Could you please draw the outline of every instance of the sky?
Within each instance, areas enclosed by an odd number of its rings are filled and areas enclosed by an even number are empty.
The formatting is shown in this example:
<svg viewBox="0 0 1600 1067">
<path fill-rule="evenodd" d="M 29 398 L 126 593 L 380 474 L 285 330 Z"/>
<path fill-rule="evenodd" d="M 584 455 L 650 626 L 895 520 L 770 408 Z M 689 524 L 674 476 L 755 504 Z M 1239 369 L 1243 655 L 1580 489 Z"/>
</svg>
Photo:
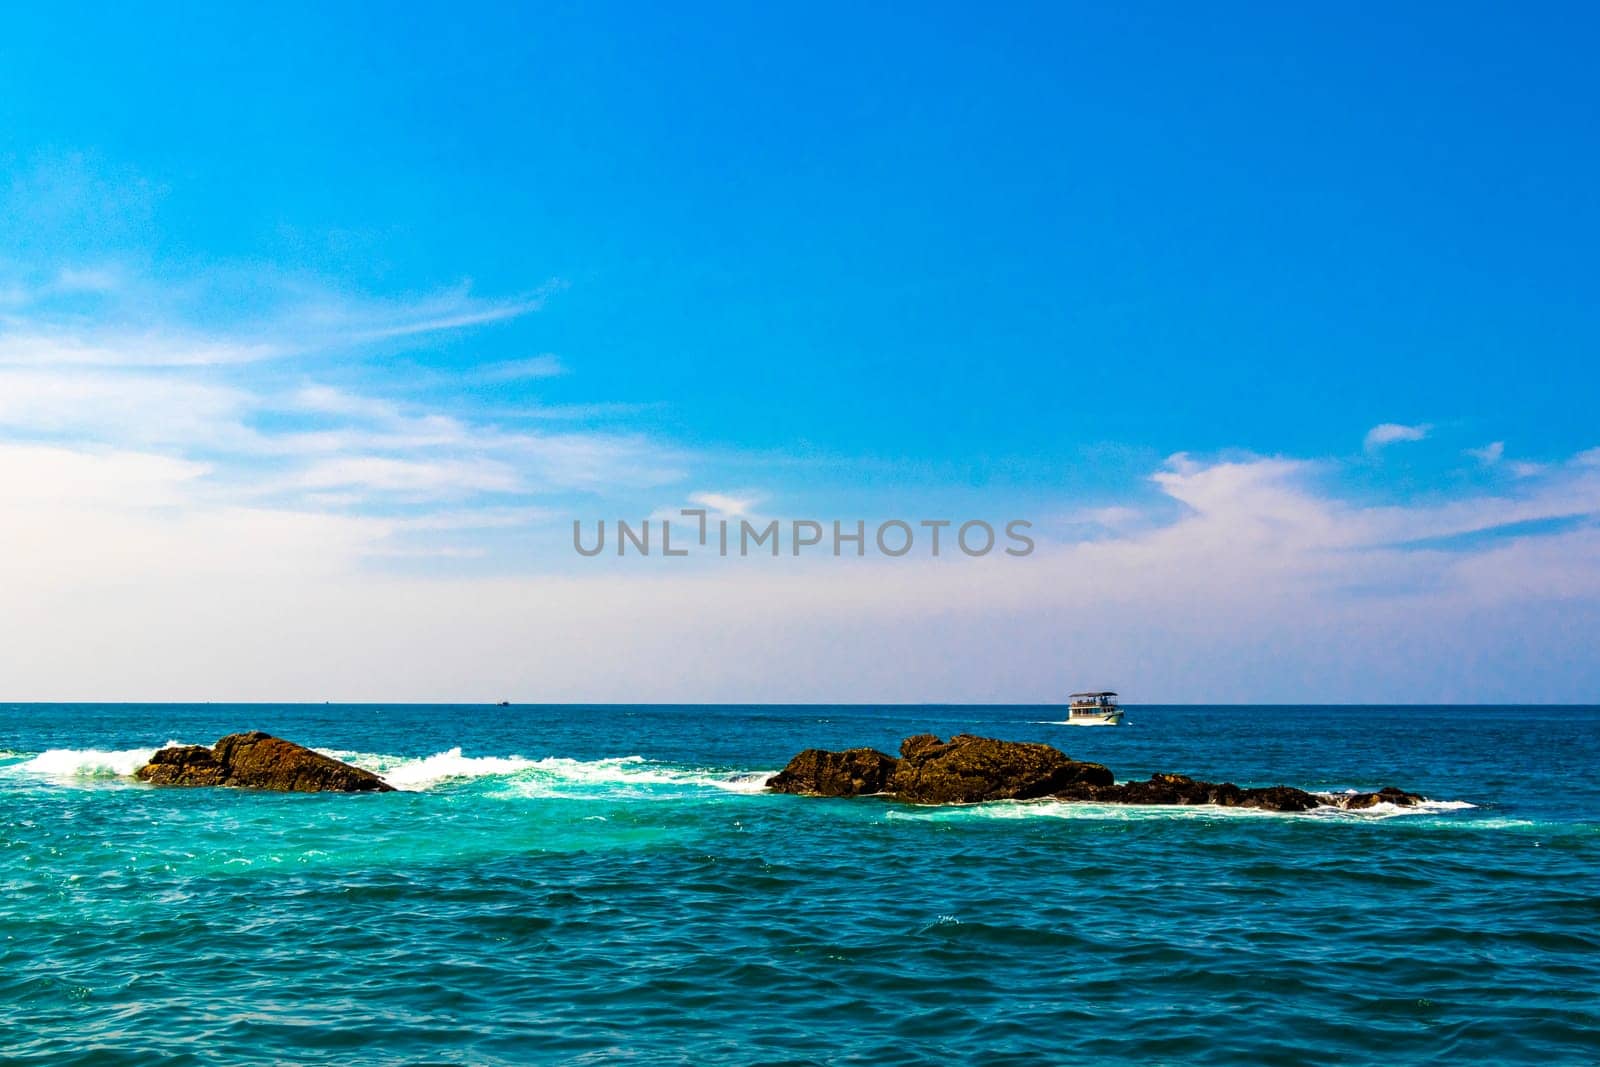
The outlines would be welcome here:
<svg viewBox="0 0 1600 1067">
<path fill-rule="evenodd" d="M 0 24 L 0 700 L 1052 702 L 1077 689 L 1115 687 L 1131 702 L 1592 702 L 1600 698 L 1600 292 L 1600 114 L 1591 9 L 1460 4 L 1295 11 L 1263 4 L 825 6 L 287 5 L 271 14 L 217 5 L 11 7 Z M 572 523 L 680 521 L 685 507 L 731 522 L 864 522 L 869 551 L 736 558 L 580 556 Z M 1030 522 L 1032 553 L 930 556 L 922 520 Z M 899 519 L 920 537 L 906 557 L 871 551 L 873 529 Z"/>
</svg>

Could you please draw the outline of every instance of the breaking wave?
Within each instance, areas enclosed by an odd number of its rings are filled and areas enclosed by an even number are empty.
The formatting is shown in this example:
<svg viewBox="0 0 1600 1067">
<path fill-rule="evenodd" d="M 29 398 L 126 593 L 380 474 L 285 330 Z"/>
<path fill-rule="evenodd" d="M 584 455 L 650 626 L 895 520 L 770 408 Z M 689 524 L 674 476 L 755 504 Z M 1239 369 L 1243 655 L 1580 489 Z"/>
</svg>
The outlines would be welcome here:
<svg viewBox="0 0 1600 1067">
<path fill-rule="evenodd" d="M 637 791 L 653 787 L 676 787 L 680 789 L 711 789 L 735 793 L 759 793 L 773 772 L 728 771 L 688 768 L 649 760 L 637 755 L 589 760 L 554 757 L 530 759 L 519 756 L 465 756 L 459 747 L 422 758 L 328 750 L 319 751 L 380 775 L 390 784 L 405 791 L 424 791 L 437 786 L 480 779 L 503 779 L 506 792 L 529 796 L 593 795 L 594 790 Z"/>
<path fill-rule="evenodd" d="M 160 749 L 179 746 L 181 742 L 169 740 L 165 745 L 121 750 L 83 749 L 51 749 L 35 755 L 7 769 L 17 772 L 60 778 L 107 778 L 130 777 Z M 22 756 L 8 752 L 8 756 Z"/>
<path fill-rule="evenodd" d="M 520 756 L 468 756 L 458 747 L 424 757 L 323 749 L 316 751 L 376 773 L 401 791 L 418 792 L 481 781 L 488 786 L 499 785 L 501 794 L 532 796 L 592 796 L 598 793 L 633 794 L 714 790 L 729 793 L 760 793 L 773 772 L 693 768 L 653 761 L 638 755 L 592 760 L 553 757 L 531 759 Z M 159 750 L 183 744 L 171 739 L 165 745 L 123 749 L 53 749 L 33 754 L 0 750 L 0 769 L 6 773 L 64 780 L 112 780 L 129 778 Z"/>
</svg>

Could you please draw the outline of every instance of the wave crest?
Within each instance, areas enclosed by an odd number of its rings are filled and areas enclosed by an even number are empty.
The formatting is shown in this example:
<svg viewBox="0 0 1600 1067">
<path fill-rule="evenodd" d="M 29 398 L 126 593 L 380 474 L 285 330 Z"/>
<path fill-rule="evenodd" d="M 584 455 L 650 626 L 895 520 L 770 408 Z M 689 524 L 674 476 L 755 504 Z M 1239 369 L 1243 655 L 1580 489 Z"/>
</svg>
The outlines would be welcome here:
<svg viewBox="0 0 1600 1067">
<path fill-rule="evenodd" d="M 38 754 L 11 768 L 16 771 L 60 778 L 105 778 L 130 777 L 160 749 L 181 746 L 181 742 L 170 740 L 165 745 L 121 750 L 83 749 L 51 749 Z"/>
</svg>

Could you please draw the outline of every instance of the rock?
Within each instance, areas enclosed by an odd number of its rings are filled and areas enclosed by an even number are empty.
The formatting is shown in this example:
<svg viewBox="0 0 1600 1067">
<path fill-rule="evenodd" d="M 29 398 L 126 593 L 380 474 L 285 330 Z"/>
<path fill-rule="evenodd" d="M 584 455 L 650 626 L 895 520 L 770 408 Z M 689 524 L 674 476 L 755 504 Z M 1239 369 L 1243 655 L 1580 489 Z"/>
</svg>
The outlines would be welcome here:
<svg viewBox="0 0 1600 1067">
<path fill-rule="evenodd" d="M 1013 742 L 959 733 L 947 742 L 932 734 L 918 734 L 902 740 L 899 760 L 872 748 L 858 748 L 839 752 L 808 748 L 767 783 L 776 792 L 840 797 L 887 793 L 905 801 L 924 804 L 961 803 L 1053 797 L 1061 800 L 1146 805 L 1208 805 L 1251 808 L 1281 812 L 1301 812 L 1328 805 L 1359 810 L 1384 803 L 1414 807 L 1425 798 L 1393 787 L 1362 794 L 1315 794 L 1285 785 L 1247 789 L 1230 782 L 1208 782 L 1180 774 L 1158 773 L 1145 780 L 1116 784 L 1111 771 L 1101 764 L 1073 760 L 1052 746 L 1043 743 Z"/>
<path fill-rule="evenodd" d="M 1324 805 L 1322 799 L 1307 792 L 1293 787 L 1280 785 L 1272 787 L 1244 790 L 1238 806 L 1260 808 L 1266 810 L 1284 812 L 1297 812 L 1309 810 Z"/>
<path fill-rule="evenodd" d="M 1413 807 L 1423 802 L 1424 797 L 1390 786 L 1373 793 L 1339 794 L 1321 794 L 1322 801 L 1342 808 L 1354 810 L 1368 808 L 1385 803 L 1403 807 Z"/>
<path fill-rule="evenodd" d="M 1278 811 L 1303 811 L 1322 805 L 1324 800 L 1314 795 L 1288 786 L 1244 789 L 1231 782 L 1213 783 L 1175 774 L 1155 774 L 1150 779 L 1107 786 L 1075 784 L 1054 794 L 1058 799 L 1144 805 L 1213 805 L 1227 807 L 1247 807 Z"/>
<path fill-rule="evenodd" d="M 919 734 L 907 738 L 902 741 L 899 751 L 902 758 L 910 758 L 921 754 L 932 749 L 942 746 L 943 742 L 936 734 Z"/>
<path fill-rule="evenodd" d="M 960 734 L 941 744 L 929 734 L 909 738 L 901 745 L 902 757 L 889 788 L 901 799 L 917 803 L 969 803 L 1007 799 L 1029 799 L 1048 795 L 1076 784 L 1087 786 L 1113 784 L 1110 770 L 1098 764 L 1075 761 L 1048 744 L 1013 742 Z"/>
<path fill-rule="evenodd" d="M 228 774 L 212 750 L 203 746 L 166 747 L 154 753 L 147 764 L 135 773 L 139 779 L 153 783 L 216 786 L 224 785 Z"/>
<path fill-rule="evenodd" d="M 1144 781 L 1132 781 L 1112 786 L 1094 786 L 1087 790 L 1079 787 L 1057 792 L 1061 799 L 1089 799 L 1105 802 L 1150 805 L 1190 805 L 1211 803 L 1212 791 L 1217 788 L 1212 783 L 1198 782 L 1187 776 L 1175 774 L 1157 774 Z"/>
<path fill-rule="evenodd" d="M 768 787 L 777 792 L 832 797 L 844 797 L 877 794 L 887 790 L 899 762 L 895 758 L 875 749 L 862 747 L 838 752 L 819 749 L 807 749 L 792 759 L 781 772 L 768 781 Z"/>
<path fill-rule="evenodd" d="M 189 746 L 160 749 L 135 776 L 153 784 L 188 786 L 221 786 L 295 792 L 384 792 L 394 790 L 377 775 L 260 731 L 227 735 L 212 748 Z"/>
</svg>

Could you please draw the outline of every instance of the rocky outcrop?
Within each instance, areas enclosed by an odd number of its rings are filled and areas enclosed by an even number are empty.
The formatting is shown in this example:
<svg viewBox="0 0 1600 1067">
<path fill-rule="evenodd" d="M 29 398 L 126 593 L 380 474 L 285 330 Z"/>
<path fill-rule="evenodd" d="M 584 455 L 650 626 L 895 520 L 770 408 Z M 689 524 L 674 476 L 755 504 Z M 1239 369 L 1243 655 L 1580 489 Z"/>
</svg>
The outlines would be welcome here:
<svg viewBox="0 0 1600 1067">
<path fill-rule="evenodd" d="M 183 786 L 221 786 L 295 792 L 385 792 L 393 789 L 377 775 L 260 731 L 227 735 L 209 749 L 202 746 L 182 746 L 159 750 L 135 773 L 138 779 L 155 784 Z"/>
<path fill-rule="evenodd" d="M 1006 741 L 961 734 L 945 741 L 929 733 L 905 738 L 898 760 L 876 749 L 860 748 L 840 752 L 806 749 L 767 784 L 777 792 L 827 796 L 889 795 L 904 801 L 927 804 L 962 803 L 1051 797 L 1062 800 L 1145 805 L 1209 805 L 1297 813 L 1325 806 L 1360 809 L 1386 803 L 1413 807 L 1425 798 L 1390 786 L 1375 793 L 1315 794 L 1285 785 L 1245 788 L 1230 782 L 1209 782 L 1178 774 L 1156 774 L 1146 780 L 1116 783 L 1111 771 L 1101 764 L 1073 760 L 1048 744 Z"/>
<path fill-rule="evenodd" d="M 963 734 L 942 743 L 928 734 L 907 739 L 901 746 L 902 756 L 889 788 L 900 799 L 918 803 L 968 803 L 1007 799 L 1033 799 L 1078 785 L 1112 785 L 1112 773 L 1102 765 L 1072 760 L 1048 744 L 1006 741 Z"/>
<path fill-rule="evenodd" d="M 820 749 L 807 749 L 798 755 L 777 775 L 768 781 L 768 786 L 776 792 L 831 797 L 845 797 L 878 794 L 886 791 L 899 763 L 895 758 L 873 748 L 856 748 L 838 752 Z"/>
</svg>

